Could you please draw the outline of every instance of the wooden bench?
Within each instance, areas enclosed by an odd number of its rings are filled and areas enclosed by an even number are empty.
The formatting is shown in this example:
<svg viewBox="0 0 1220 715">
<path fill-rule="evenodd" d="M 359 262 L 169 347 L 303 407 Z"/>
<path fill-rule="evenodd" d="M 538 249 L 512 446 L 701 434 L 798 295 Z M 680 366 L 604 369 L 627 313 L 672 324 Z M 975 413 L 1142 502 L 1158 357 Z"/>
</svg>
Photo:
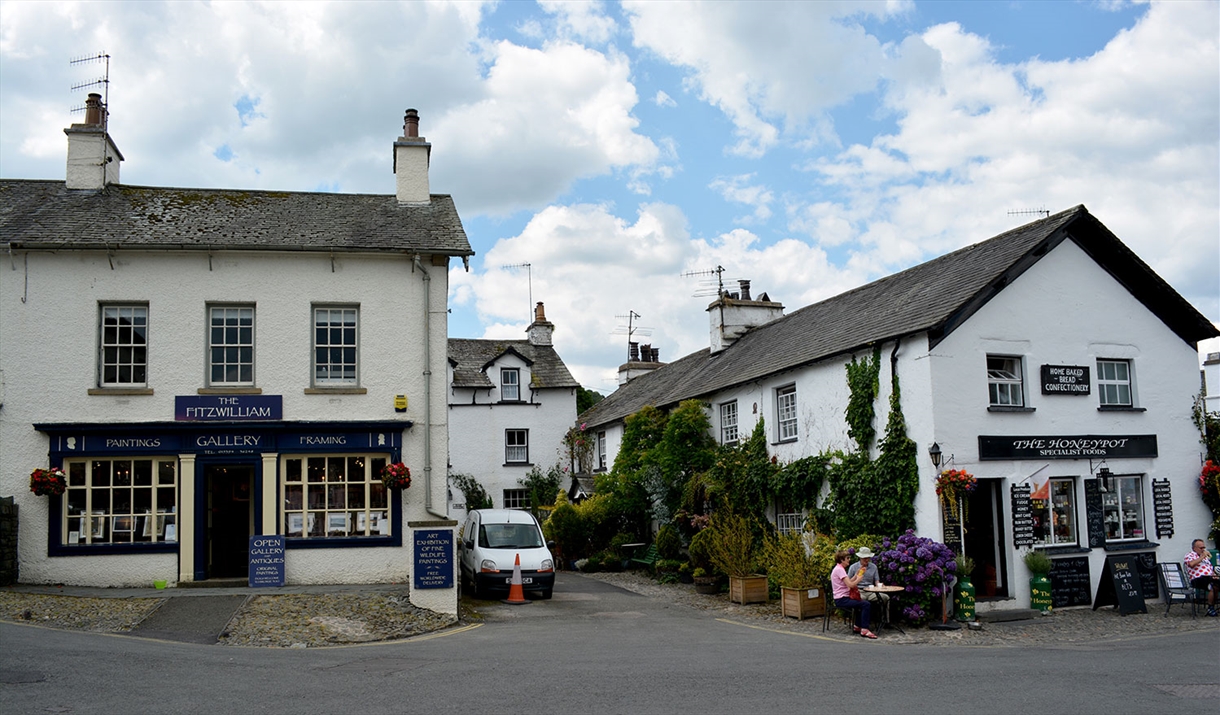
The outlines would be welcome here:
<svg viewBox="0 0 1220 715">
<path fill-rule="evenodd" d="M 658 557 L 657 548 L 655 544 L 651 544 L 642 556 L 634 556 L 629 561 L 630 564 L 637 564 L 647 568 L 653 567 Z"/>
</svg>

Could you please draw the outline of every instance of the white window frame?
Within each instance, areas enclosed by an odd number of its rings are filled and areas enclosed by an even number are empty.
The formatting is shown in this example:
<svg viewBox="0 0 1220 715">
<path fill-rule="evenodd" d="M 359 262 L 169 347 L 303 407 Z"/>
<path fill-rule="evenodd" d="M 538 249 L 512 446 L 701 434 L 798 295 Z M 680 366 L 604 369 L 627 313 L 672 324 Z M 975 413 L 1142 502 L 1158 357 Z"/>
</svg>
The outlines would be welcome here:
<svg viewBox="0 0 1220 715">
<path fill-rule="evenodd" d="M 178 500 L 177 485 L 179 468 L 177 458 L 168 456 L 106 456 L 63 460 L 63 468 L 67 478 L 67 488 L 61 500 L 61 543 L 66 546 L 113 544 L 149 544 L 177 541 L 176 509 Z M 144 468 L 148 469 L 146 481 L 139 477 Z M 146 492 L 147 500 L 139 498 L 142 492 Z M 137 506 L 137 502 L 143 502 L 148 506 Z"/>
<path fill-rule="evenodd" d="M 1134 407 L 1134 390 L 1132 365 L 1130 360 L 1122 359 L 1101 358 L 1097 359 L 1097 386 L 1100 406 L 1107 407 Z M 1125 376 L 1120 376 L 1119 372 L 1125 372 Z"/>
<path fill-rule="evenodd" d="M 98 386 L 105 387 L 143 388 L 148 385 L 148 330 L 149 308 L 147 304 L 130 303 L 100 304 L 99 319 Z"/>
<path fill-rule="evenodd" d="M 312 367 L 313 385 L 319 387 L 354 386 L 359 384 L 359 345 L 360 311 L 358 306 L 346 305 L 313 305 L 312 309 L 313 351 Z M 337 371 L 339 376 L 333 377 Z"/>
<path fill-rule="evenodd" d="M 207 381 L 210 386 L 251 386 L 255 384 L 254 365 L 255 306 L 246 304 L 236 304 L 230 305 L 214 304 L 208 306 L 208 349 L 207 360 L 208 366 Z"/>
<path fill-rule="evenodd" d="M 607 467 L 607 438 L 606 431 L 597 431 L 596 437 L 597 443 L 597 449 L 598 471 L 605 471 Z"/>
<path fill-rule="evenodd" d="M 521 401 L 520 384 L 520 370 L 517 368 L 502 368 L 500 378 L 501 401 L 508 402 L 516 402 Z"/>
<path fill-rule="evenodd" d="M 529 465 L 529 429 L 512 428 L 505 430 L 505 465 Z"/>
<path fill-rule="evenodd" d="M 1106 542 L 1133 541 L 1147 540 L 1147 531 L 1145 527 L 1145 501 L 1142 475 L 1116 475 L 1109 478 L 1112 483 L 1112 491 L 1102 493 L 1102 512 L 1105 529 Z"/>
<path fill-rule="evenodd" d="M 518 488 L 516 489 L 504 489 L 502 494 L 503 504 L 503 508 L 510 509 L 526 510 L 530 508 L 530 501 L 529 490 Z"/>
<path fill-rule="evenodd" d="M 775 389 L 777 424 L 777 442 L 789 441 L 797 439 L 799 427 L 798 423 L 796 386 L 792 384 Z"/>
<path fill-rule="evenodd" d="M 1074 545 L 1079 543 L 1079 525 L 1077 515 L 1076 477 L 1053 477 L 1049 479 L 1048 492 L 1049 500 L 1041 508 L 1036 504 L 1042 500 L 1032 500 L 1031 507 L 1032 515 L 1038 522 L 1035 526 L 1035 546 L 1044 547 Z M 1067 533 L 1060 534 L 1061 528 L 1066 520 Z"/>
<path fill-rule="evenodd" d="M 381 471 L 390 461 L 390 455 L 383 453 L 287 454 L 280 456 L 280 499 L 283 506 L 279 533 L 291 539 L 370 538 L 393 536 L 394 528 L 390 501 L 395 495 L 381 482 Z"/>
<path fill-rule="evenodd" d="M 721 444 L 732 445 L 737 444 L 739 439 L 738 420 L 738 405 L 736 400 L 720 403 Z"/>
<path fill-rule="evenodd" d="M 1024 380 L 1025 373 L 1022 357 L 1009 355 L 986 355 L 988 383 L 989 407 L 1025 407 L 1024 397 L 1025 393 Z M 993 366 L 993 362 L 1003 361 L 1003 364 Z"/>
</svg>

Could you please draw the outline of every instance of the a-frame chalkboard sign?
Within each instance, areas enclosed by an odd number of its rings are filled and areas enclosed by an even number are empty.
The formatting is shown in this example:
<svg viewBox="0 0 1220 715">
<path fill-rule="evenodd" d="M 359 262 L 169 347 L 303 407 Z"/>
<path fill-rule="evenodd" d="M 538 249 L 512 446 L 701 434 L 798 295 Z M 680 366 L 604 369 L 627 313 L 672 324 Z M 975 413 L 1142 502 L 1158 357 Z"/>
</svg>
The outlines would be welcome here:
<svg viewBox="0 0 1220 715">
<path fill-rule="evenodd" d="M 1093 604 L 1093 610 L 1104 605 L 1116 605 L 1123 616 L 1132 613 L 1147 613 L 1136 556 L 1135 554 L 1120 556 L 1107 556 Z"/>
</svg>

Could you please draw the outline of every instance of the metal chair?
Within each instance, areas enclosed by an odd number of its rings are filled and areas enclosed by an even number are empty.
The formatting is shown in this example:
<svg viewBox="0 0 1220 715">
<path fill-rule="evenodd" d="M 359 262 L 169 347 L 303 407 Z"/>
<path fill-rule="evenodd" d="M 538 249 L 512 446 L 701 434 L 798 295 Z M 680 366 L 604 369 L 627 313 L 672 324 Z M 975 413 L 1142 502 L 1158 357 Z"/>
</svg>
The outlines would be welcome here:
<svg viewBox="0 0 1220 715">
<path fill-rule="evenodd" d="M 834 601 L 831 588 L 827 587 L 823 589 L 825 597 L 825 610 L 823 622 L 823 632 L 828 631 L 831 620 L 837 616 L 843 618 L 845 624 L 850 627 L 854 626 L 856 619 L 856 612 L 861 609 L 857 607 L 848 608 L 837 606 Z"/>
<path fill-rule="evenodd" d="M 1164 616 L 1168 616 L 1171 606 L 1177 603 L 1190 604 L 1191 615 L 1192 619 L 1196 617 L 1198 600 L 1196 589 L 1187 582 L 1182 569 L 1182 565 L 1176 562 L 1158 562 L 1158 574 L 1165 597 L 1166 609 Z"/>
</svg>

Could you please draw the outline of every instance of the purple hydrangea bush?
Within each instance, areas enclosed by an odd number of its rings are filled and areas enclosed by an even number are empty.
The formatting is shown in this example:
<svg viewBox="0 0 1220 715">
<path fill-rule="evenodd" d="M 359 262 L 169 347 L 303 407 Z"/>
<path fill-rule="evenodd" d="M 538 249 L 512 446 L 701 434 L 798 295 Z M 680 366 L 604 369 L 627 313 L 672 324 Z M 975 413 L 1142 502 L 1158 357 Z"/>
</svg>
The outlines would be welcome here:
<svg viewBox="0 0 1220 715">
<path fill-rule="evenodd" d="M 923 625 L 931 619 L 940 617 L 943 591 L 947 579 L 956 573 L 955 554 L 947 545 L 916 535 L 909 529 L 895 541 L 887 538 L 882 541 L 880 551 L 875 560 L 882 583 L 904 586 L 906 590 L 901 594 L 902 618 L 914 625 Z"/>
</svg>

